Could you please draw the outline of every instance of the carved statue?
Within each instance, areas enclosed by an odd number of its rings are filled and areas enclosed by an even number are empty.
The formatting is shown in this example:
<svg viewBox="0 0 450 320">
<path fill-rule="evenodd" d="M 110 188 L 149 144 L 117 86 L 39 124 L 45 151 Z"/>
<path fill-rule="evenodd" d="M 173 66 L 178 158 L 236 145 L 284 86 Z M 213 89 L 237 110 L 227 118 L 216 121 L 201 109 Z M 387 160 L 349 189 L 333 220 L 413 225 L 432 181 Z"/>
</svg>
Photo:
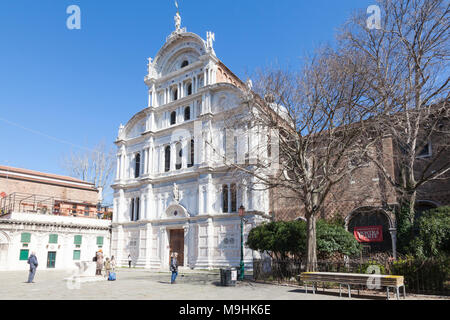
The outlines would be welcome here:
<svg viewBox="0 0 450 320">
<path fill-rule="evenodd" d="M 176 183 L 174 183 L 173 188 L 173 197 L 175 202 L 179 202 L 180 198 L 180 194 L 179 189 Z"/>
<path fill-rule="evenodd" d="M 153 60 L 150 56 L 148 59 L 148 73 L 150 76 L 153 75 L 155 68 L 154 70 Z"/>
<path fill-rule="evenodd" d="M 207 34 L 207 48 L 209 49 L 213 49 L 213 41 L 215 41 L 215 34 L 212 32 L 208 31 Z"/>
<path fill-rule="evenodd" d="M 120 124 L 119 128 L 118 137 L 121 138 L 123 134 L 124 130 L 124 128 L 123 124 Z"/>
<path fill-rule="evenodd" d="M 180 30 L 181 24 L 181 17 L 178 11 L 177 12 L 174 18 L 175 22 L 175 26 L 177 31 Z"/>
<path fill-rule="evenodd" d="M 251 79 L 248 79 L 246 83 L 248 90 L 249 91 L 251 91 L 253 87 L 253 83 Z"/>
</svg>

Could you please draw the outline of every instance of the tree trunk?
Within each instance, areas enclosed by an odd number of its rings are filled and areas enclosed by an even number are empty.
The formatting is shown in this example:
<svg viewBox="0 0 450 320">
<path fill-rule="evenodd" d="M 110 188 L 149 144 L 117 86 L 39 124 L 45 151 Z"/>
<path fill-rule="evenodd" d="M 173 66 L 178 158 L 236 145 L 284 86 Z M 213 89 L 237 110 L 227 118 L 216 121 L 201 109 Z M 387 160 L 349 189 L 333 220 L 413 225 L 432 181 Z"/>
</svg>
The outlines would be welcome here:
<svg viewBox="0 0 450 320">
<path fill-rule="evenodd" d="M 316 231 L 316 218 L 314 214 L 307 214 L 307 249 L 306 272 L 313 272 L 317 271 L 317 254 Z"/>
</svg>

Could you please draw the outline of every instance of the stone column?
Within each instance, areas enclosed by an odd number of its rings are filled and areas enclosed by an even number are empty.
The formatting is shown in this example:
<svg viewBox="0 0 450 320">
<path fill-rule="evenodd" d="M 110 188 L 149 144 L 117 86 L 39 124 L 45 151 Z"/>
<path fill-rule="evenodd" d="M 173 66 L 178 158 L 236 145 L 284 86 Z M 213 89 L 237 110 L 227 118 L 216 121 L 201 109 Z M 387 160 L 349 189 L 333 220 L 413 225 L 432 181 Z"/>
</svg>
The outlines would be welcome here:
<svg viewBox="0 0 450 320">
<path fill-rule="evenodd" d="M 176 168 L 176 157 L 177 159 L 176 150 L 176 144 L 174 143 L 173 142 L 170 146 L 171 150 L 170 163 L 170 171 L 174 172 Z"/>
<path fill-rule="evenodd" d="M 117 157 L 117 163 L 116 180 L 120 180 L 120 168 L 121 156 L 120 153 Z"/>
<path fill-rule="evenodd" d="M 397 250 L 396 246 L 397 238 L 397 229 L 395 228 L 391 228 L 389 229 L 391 237 L 392 245 L 393 256 L 394 260 L 397 260 Z"/>
<path fill-rule="evenodd" d="M 152 247 L 153 229 L 151 224 L 149 222 L 146 226 L 146 230 L 145 249 L 145 268 L 147 268 L 147 269 L 151 267 L 151 259 Z"/>
<path fill-rule="evenodd" d="M 166 266 L 170 265 L 169 264 L 169 258 L 167 252 L 167 231 L 165 227 L 161 227 L 160 230 L 159 238 L 160 242 L 160 255 L 159 257 L 161 262 L 160 263 L 161 269 L 166 269 Z"/>
<path fill-rule="evenodd" d="M 165 171 L 165 150 L 166 146 L 161 146 L 160 149 L 160 160 L 159 164 L 160 168 L 160 173 L 164 173 Z"/>
<path fill-rule="evenodd" d="M 189 225 L 185 225 L 184 227 L 183 225 L 184 235 L 184 267 L 189 267 L 189 263 L 190 261 L 189 257 L 190 253 L 189 237 L 190 233 L 190 227 Z"/>
<path fill-rule="evenodd" d="M 207 239 L 208 247 L 208 269 L 212 270 L 213 257 L 214 237 L 214 227 L 212 218 L 209 218 L 208 220 L 207 229 L 208 235 Z"/>
<path fill-rule="evenodd" d="M 188 143 L 187 141 L 189 140 L 183 140 L 182 143 L 182 169 L 186 169 L 187 167 L 188 158 L 189 156 Z"/>
</svg>

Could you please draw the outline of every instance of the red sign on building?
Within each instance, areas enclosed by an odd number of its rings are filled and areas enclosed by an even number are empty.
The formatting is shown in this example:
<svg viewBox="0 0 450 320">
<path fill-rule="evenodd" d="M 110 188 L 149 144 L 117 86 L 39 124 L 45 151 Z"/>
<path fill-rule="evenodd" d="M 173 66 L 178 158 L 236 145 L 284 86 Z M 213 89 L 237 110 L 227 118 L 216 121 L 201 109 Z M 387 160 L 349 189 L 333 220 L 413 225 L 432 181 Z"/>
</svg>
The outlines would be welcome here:
<svg viewBox="0 0 450 320">
<path fill-rule="evenodd" d="M 383 227 L 381 226 L 369 226 L 365 227 L 355 227 L 354 230 L 354 235 L 357 241 L 363 243 L 379 242 L 383 242 Z"/>
</svg>

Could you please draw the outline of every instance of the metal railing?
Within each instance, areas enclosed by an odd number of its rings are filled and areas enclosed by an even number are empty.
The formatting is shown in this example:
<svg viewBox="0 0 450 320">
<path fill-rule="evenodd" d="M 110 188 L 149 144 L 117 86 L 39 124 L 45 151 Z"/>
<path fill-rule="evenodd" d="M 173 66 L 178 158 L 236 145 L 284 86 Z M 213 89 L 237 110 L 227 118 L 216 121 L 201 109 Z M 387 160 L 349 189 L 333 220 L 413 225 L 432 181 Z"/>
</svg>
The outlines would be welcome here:
<svg viewBox="0 0 450 320">
<path fill-rule="evenodd" d="M 35 194 L 18 193 L 14 193 L 0 199 L 0 216 L 16 212 L 51 215 L 95 217 L 102 219 L 111 219 L 111 213 L 108 207 L 98 205 L 98 204 L 86 202 L 78 200 L 62 199 Z"/>
<path fill-rule="evenodd" d="M 359 259 L 339 262 L 333 261 L 318 261 L 318 267 L 317 272 L 358 273 L 366 273 L 369 266 L 376 265 L 382 274 L 404 276 L 406 289 L 408 293 L 427 294 L 450 295 L 450 258 L 430 259 L 409 259 L 393 261 L 392 259 L 380 260 L 375 261 L 368 258 L 363 260 Z M 306 263 L 302 260 L 277 260 L 265 259 L 265 260 L 253 260 L 253 279 L 257 281 L 299 284 L 303 284 L 299 281 L 299 276 L 302 272 L 306 272 Z"/>
</svg>

